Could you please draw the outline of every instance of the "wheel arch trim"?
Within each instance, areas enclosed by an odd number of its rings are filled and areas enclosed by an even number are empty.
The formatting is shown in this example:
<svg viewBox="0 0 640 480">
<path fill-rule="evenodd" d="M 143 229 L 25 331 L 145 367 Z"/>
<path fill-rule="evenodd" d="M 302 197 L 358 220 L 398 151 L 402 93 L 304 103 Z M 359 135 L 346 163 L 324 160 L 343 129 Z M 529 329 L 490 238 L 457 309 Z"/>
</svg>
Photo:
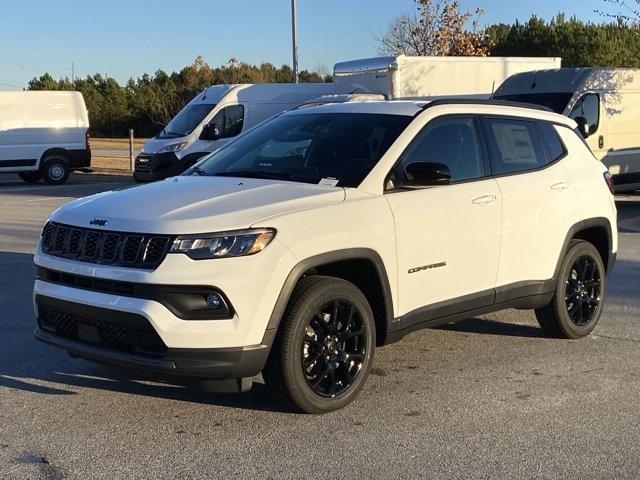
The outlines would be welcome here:
<svg viewBox="0 0 640 480">
<path fill-rule="evenodd" d="M 298 281 L 303 277 L 304 273 L 312 269 L 343 261 L 362 260 L 368 261 L 375 267 L 382 290 L 385 314 L 385 322 L 383 326 L 385 335 L 390 331 L 390 326 L 393 319 L 393 298 L 386 268 L 382 259 L 376 251 L 366 248 L 348 248 L 320 254 L 309 257 L 296 264 L 287 276 L 269 319 L 265 336 L 270 335 L 279 328 L 280 323 Z"/>
</svg>

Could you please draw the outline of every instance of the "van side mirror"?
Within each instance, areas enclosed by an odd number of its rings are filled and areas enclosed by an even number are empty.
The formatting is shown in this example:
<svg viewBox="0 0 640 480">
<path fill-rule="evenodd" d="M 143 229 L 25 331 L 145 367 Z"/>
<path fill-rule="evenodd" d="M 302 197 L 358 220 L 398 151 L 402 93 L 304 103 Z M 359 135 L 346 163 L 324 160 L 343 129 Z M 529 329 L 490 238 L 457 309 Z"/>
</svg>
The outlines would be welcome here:
<svg viewBox="0 0 640 480">
<path fill-rule="evenodd" d="M 213 123 L 209 123 L 203 127 L 202 131 L 200 135 L 199 139 L 212 141 L 216 140 L 220 138 L 220 128 L 217 124 Z"/>
<path fill-rule="evenodd" d="M 596 133 L 597 127 L 596 125 L 589 125 L 589 124 L 585 117 L 579 116 L 574 118 L 574 121 L 578 124 L 578 128 L 580 132 L 585 139 Z"/>
<path fill-rule="evenodd" d="M 409 164 L 405 167 L 405 175 L 406 179 L 403 183 L 404 186 L 417 188 L 422 187 L 443 185 L 447 185 L 451 183 L 452 176 L 450 170 L 446 165 L 439 163 L 417 161 Z"/>
</svg>

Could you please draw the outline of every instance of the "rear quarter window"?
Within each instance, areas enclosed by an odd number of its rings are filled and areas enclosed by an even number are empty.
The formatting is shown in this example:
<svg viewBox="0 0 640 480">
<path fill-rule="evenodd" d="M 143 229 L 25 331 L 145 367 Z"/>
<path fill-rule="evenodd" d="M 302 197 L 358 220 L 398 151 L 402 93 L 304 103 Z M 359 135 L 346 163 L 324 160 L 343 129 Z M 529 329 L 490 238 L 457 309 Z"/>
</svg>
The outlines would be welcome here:
<svg viewBox="0 0 640 480">
<path fill-rule="evenodd" d="M 543 142 L 547 155 L 549 163 L 555 162 L 565 156 L 567 152 L 565 147 L 561 140 L 555 127 L 551 124 L 547 122 L 540 122 L 539 126 Z"/>
</svg>

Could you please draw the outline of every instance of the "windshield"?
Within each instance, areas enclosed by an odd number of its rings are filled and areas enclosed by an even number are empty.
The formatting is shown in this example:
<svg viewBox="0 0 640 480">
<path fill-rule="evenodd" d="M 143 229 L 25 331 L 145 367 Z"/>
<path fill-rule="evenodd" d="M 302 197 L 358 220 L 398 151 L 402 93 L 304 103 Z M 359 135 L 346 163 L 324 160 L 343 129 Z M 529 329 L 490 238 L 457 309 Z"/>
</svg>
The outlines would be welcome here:
<svg viewBox="0 0 640 480">
<path fill-rule="evenodd" d="M 556 113 L 563 114 L 569 102 L 573 96 L 573 93 L 569 92 L 570 93 L 532 93 L 522 94 L 500 95 L 493 97 L 497 100 L 513 101 L 539 105 L 550 108 L 552 110 Z"/>
<path fill-rule="evenodd" d="M 173 138 L 185 136 L 191 133 L 202 121 L 205 117 L 215 106 L 215 104 L 196 104 L 192 105 L 188 105 L 181 110 L 166 126 L 156 138 L 162 139 L 165 138 Z"/>
<path fill-rule="evenodd" d="M 300 113 L 277 117 L 242 136 L 237 140 L 207 157 L 186 174 L 221 176 L 231 176 L 255 178 L 264 178 L 311 183 L 320 183 L 348 187 L 357 187 L 368 174 L 412 119 L 412 116 L 376 114 L 335 113 Z"/>
</svg>

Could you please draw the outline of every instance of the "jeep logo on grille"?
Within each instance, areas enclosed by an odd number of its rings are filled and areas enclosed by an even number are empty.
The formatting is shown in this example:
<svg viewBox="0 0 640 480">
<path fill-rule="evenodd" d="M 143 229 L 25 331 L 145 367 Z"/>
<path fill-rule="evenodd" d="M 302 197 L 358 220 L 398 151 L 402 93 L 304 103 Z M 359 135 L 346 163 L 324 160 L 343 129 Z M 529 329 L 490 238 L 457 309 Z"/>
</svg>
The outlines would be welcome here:
<svg viewBox="0 0 640 480">
<path fill-rule="evenodd" d="M 99 219 L 95 218 L 89 222 L 90 225 L 94 225 L 98 226 L 103 227 L 107 224 L 107 220 Z"/>
</svg>

